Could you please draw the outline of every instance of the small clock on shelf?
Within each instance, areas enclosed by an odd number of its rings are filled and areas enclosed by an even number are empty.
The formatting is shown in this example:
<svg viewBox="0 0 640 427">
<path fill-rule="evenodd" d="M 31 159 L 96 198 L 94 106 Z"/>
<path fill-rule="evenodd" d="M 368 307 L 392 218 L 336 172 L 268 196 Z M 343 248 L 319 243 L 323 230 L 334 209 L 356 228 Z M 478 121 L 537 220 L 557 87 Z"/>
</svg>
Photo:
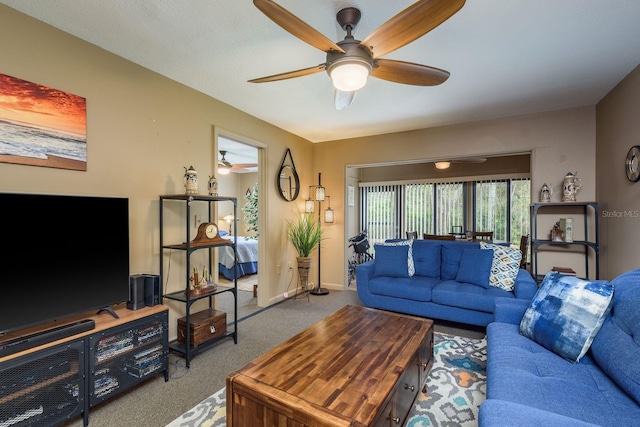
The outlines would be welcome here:
<svg viewBox="0 0 640 427">
<path fill-rule="evenodd" d="M 209 222 L 203 222 L 198 228 L 197 233 L 195 237 L 191 242 L 191 246 L 206 245 L 216 244 L 223 243 L 227 243 L 228 241 L 224 239 L 219 235 L 219 231 L 218 227 L 215 223 Z"/>
</svg>

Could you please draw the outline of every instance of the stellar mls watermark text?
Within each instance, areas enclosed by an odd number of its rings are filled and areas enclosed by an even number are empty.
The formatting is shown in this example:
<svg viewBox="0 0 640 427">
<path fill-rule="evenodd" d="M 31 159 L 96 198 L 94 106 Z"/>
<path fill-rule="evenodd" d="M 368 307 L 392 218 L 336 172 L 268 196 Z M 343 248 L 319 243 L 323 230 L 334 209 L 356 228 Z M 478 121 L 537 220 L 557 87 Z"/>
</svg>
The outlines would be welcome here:
<svg viewBox="0 0 640 427">
<path fill-rule="evenodd" d="M 640 217 L 640 211 L 636 210 L 626 210 L 622 211 L 614 210 L 609 211 L 607 210 L 603 210 L 601 215 L 605 218 L 636 218 Z"/>
</svg>

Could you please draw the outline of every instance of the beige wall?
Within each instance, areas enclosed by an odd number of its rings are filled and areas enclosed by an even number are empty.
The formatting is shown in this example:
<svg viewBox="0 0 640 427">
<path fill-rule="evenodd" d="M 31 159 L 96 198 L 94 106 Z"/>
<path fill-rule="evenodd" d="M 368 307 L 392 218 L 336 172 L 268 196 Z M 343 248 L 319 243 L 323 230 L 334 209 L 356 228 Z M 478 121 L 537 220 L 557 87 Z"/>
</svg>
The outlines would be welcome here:
<svg viewBox="0 0 640 427">
<path fill-rule="evenodd" d="M 554 202 L 560 200 L 562 179 L 568 171 L 577 172 L 584 182 L 578 200 L 595 200 L 595 106 L 535 114 L 385 135 L 314 144 L 315 159 L 314 170 L 322 173 L 323 181 L 331 198 L 332 207 L 336 210 L 336 223 L 325 226 L 327 239 L 325 246 L 331 245 L 331 250 L 324 250 L 322 260 L 322 271 L 323 285 L 343 287 L 345 273 L 344 266 L 346 238 L 353 234 L 353 224 L 349 224 L 345 234 L 344 206 L 346 202 L 345 175 L 348 166 L 371 165 L 387 162 L 401 162 L 423 160 L 448 159 L 454 157 L 487 156 L 514 153 L 531 153 L 532 200 L 537 201 L 539 189 L 545 181 L 555 186 Z M 307 197 L 303 190 L 302 197 Z"/>
<path fill-rule="evenodd" d="M 106 195 L 129 197 L 130 203 L 130 228 L 131 272 L 157 273 L 159 269 L 159 244 L 158 195 L 183 192 L 183 167 L 193 165 L 200 175 L 200 193 L 206 193 L 207 176 L 213 173 L 217 156 L 214 147 L 214 128 L 266 144 L 265 223 L 271 232 L 268 239 L 261 240 L 270 256 L 260 268 L 265 284 L 261 286 L 261 304 L 273 303 L 287 288 L 289 278 L 275 273 L 275 265 L 296 257 L 283 239 L 284 218 L 291 216 L 291 205 L 278 197 L 273 183 L 286 147 L 290 147 L 304 188 L 311 184 L 313 156 L 311 143 L 211 98 L 17 12 L 0 4 L 0 50 L 2 54 L 0 73 L 37 83 L 85 97 L 87 101 L 87 172 L 0 163 L 0 191 L 63 194 Z M 174 291 L 183 287 L 179 256 L 171 255 L 173 262 L 167 290 Z M 171 325 L 184 311 L 184 304 L 171 303 Z M 183 238 L 185 230 L 176 223 L 168 233 Z"/>
<path fill-rule="evenodd" d="M 624 170 L 624 163 L 628 150 L 635 145 L 640 145 L 640 122 L 638 115 L 640 108 L 640 67 L 637 67 L 610 92 L 597 106 L 597 199 L 600 205 L 601 255 L 602 276 L 607 279 L 612 279 L 623 272 L 640 267 L 637 244 L 640 240 L 640 183 L 633 183 L 627 180 Z"/>
</svg>

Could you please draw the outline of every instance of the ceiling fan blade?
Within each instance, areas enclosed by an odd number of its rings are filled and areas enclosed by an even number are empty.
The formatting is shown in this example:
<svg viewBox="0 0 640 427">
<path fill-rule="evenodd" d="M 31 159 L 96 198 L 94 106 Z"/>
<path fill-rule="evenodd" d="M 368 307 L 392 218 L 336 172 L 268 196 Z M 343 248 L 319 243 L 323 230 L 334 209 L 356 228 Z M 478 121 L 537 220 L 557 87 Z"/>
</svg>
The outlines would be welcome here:
<svg viewBox="0 0 640 427">
<path fill-rule="evenodd" d="M 258 166 L 257 163 L 237 163 L 232 166 L 232 169 L 244 169 L 255 168 Z"/>
<path fill-rule="evenodd" d="M 326 68 L 325 64 L 321 64 L 316 66 L 308 68 L 287 72 L 278 74 L 255 79 L 250 80 L 247 82 L 256 83 L 260 83 L 269 82 L 288 79 L 293 78 L 300 77 L 313 74 L 324 71 Z"/>
<path fill-rule="evenodd" d="M 371 76 L 381 79 L 393 82 L 411 85 L 426 86 L 434 86 L 444 83 L 450 75 L 448 71 L 424 65 L 402 61 L 386 59 L 377 59 L 376 64 L 371 73 Z"/>
<path fill-rule="evenodd" d="M 468 158 L 452 159 L 451 161 L 452 163 L 467 164 L 478 164 L 483 163 L 487 161 L 487 158 L 477 157 L 473 158 Z"/>
<path fill-rule="evenodd" d="M 356 91 L 341 91 L 336 89 L 334 92 L 334 102 L 336 110 L 342 110 L 350 106 L 352 102 L 355 97 Z"/>
<path fill-rule="evenodd" d="M 315 29 L 279 5 L 269 0 L 253 0 L 254 5 L 269 18 L 288 32 L 305 42 L 325 52 L 333 50 L 344 53 L 342 48 Z"/>
<path fill-rule="evenodd" d="M 378 58 L 403 46 L 417 39 L 435 28 L 461 9 L 466 0 L 420 0 L 388 20 L 367 37 L 360 44 L 370 49 L 374 58 Z"/>
</svg>

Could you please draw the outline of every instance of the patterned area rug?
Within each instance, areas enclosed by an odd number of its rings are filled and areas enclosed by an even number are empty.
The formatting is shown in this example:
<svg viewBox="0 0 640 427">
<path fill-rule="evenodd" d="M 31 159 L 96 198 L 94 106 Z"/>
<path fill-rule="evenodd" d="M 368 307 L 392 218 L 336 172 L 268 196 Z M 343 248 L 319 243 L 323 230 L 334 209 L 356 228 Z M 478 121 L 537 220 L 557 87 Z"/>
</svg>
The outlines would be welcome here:
<svg viewBox="0 0 640 427">
<path fill-rule="evenodd" d="M 420 393 L 406 423 L 406 427 L 438 427 L 477 426 L 478 408 L 485 398 L 486 388 L 486 339 L 473 339 L 450 335 L 435 333 L 434 363 L 427 382 L 428 394 Z M 172 422 L 166 427 L 225 427 L 226 400 L 225 389 L 223 388 Z"/>
</svg>

